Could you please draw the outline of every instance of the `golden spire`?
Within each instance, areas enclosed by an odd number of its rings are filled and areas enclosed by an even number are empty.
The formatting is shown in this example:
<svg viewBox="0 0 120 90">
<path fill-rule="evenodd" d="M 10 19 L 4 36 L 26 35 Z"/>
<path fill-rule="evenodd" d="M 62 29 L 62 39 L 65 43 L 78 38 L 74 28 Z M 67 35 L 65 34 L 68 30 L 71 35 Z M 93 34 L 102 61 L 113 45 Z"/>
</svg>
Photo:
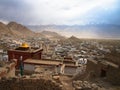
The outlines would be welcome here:
<svg viewBox="0 0 120 90">
<path fill-rule="evenodd" d="M 23 44 L 19 47 L 25 48 L 28 48 L 30 46 L 26 43 L 21 43 Z"/>
</svg>

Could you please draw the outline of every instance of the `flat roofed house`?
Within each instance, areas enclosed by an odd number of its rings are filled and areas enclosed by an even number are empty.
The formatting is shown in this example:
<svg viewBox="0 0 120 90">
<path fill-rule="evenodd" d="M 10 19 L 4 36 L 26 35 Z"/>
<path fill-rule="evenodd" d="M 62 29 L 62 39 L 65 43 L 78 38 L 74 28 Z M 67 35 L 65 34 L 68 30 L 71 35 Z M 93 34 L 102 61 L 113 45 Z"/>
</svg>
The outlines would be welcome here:
<svg viewBox="0 0 120 90">
<path fill-rule="evenodd" d="M 68 61 L 62 63 L 61 60 L 54 60 L 48 59 L 50 60 L 44 59 L 46 60 L 41 59 L 43 60 L 30 59 L 26 59 L 24 62 L 24 70 L 27 71 L 34 71 L 35 70 L 35 66 L 37 65 L 40 66 L 40 67 L 45 69 L 46 68 L 51 71 L 54 72 L 55 72 L 67 75 L 75 75 L 76 74 L 77 66 L 75 66 L 74 62 Z M 52 70 L 49 69 L 53 68 L 52 69 Z"/>
</svg>

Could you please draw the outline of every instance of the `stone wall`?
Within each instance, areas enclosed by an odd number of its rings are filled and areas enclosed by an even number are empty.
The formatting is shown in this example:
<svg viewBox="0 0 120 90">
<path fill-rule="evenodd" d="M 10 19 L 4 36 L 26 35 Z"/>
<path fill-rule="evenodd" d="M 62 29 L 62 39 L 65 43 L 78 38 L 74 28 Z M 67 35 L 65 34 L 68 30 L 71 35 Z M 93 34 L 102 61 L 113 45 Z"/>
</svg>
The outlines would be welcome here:
<svg viewBox="0 0 120 90">
<path fill-rule="evenodd" d="M 88 60 L 88 61 L 87 65 L 86 70 L 87 75 L 88 73 L 87 78 L 94 78 L 99 76 L 100 72 L 98 65 L 98 63 L 97 62 L 93 62 Z"/>
<path fill-rule="evenodd" d="M 109 69 L 107 73 L 107 81 L 111 82 L 111 83 L 116 85 L 120 85 L 120 68 L 117 69 L 112 67 L 109 67 Z"/>
<path fill-rule="evenodd" d="M 8 78 L 11 77 L 15 77 L 15 69 L 16 61 L 11 63 L 7 62 L 3 67 L 0 67 L 1 71 L 0 69 L 0 78 L 4 77 Z"/>
<path fill-rule="evenodd" d="M 104 80 L 108 81 L 113 84 L 120 85 L 120 70 L 119 66 L 118 68 L 105 64 L 101 62 L 96 62 L 88 61 L 87 66 L 87 70 L 86 71 L 88 75 L 87 78 L 91 79 L 94 78 L 92 79 L 97 78 L 104 78 Z"/>
<path fill-rule="evenodd" d="M 60 84 L 56 83 L 55 81 L 42 79 L 26 79 L 12 78 L 14 79 L 9 79 L 5 80 L 5 79 L 0 80 L 0 90 L 63 90 Z"/>
</svg>

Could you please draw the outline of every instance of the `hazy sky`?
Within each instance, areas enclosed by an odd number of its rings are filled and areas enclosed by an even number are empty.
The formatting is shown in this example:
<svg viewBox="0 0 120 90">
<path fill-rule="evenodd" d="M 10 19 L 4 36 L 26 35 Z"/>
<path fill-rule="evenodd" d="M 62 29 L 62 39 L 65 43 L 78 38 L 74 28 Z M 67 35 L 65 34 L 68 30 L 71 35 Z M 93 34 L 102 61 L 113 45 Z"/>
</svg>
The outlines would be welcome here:
<svg viewBox="0 0 120 90">
<path fill-rule="evenodd" d="M 77 25 L 90 24 L 99 24 L 103 23 L 108 24 L 119 24 L 120 26 L 120 0 L 0 0 L 0 21 L 7 22 L 11 21 L 15 21 L 19 23 L 26 24 L 38 24 L 36 25 L 43 24 L 56 24 L 61 25 L 63 24 L 70 25 L 79 24 Z"/>
</svg>

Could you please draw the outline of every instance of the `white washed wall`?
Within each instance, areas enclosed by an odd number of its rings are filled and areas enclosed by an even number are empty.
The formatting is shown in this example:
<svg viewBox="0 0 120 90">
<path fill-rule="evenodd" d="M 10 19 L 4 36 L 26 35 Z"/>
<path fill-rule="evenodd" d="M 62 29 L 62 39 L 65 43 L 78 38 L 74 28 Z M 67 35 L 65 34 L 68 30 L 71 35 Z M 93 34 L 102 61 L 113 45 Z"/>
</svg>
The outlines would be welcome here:
<svg viewBox="0 0 120 90">
<path fill-rule="evenodd" d="M 35 65 L 29 64 L 24 64 L 24 70 L 33 71 L 34 71 L 35 67 Z"/>
</svg>

